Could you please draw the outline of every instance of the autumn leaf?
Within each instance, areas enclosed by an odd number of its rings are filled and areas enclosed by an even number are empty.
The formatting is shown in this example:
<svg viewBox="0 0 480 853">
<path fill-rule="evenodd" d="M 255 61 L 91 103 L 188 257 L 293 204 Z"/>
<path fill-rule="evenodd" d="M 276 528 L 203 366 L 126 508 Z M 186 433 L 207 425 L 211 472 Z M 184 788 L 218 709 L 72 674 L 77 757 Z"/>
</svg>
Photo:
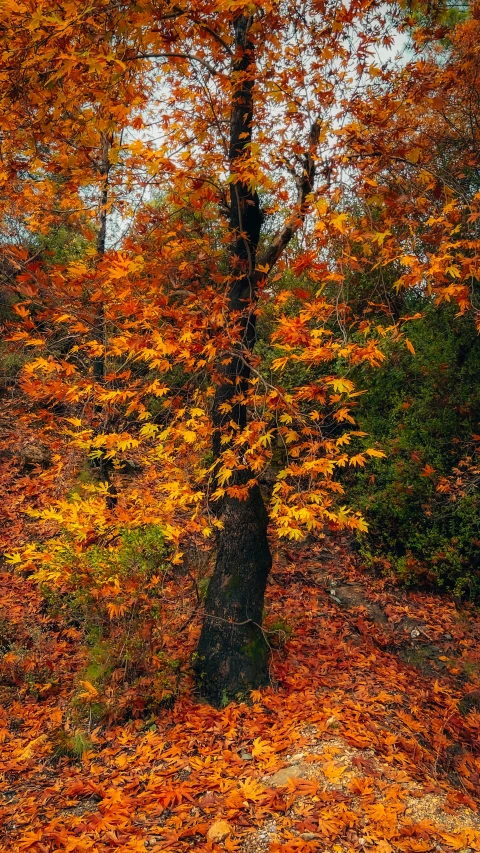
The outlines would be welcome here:
<svg viewBox="0 0 480 853">
<path fill-rule="evenodd" d="M 254 740 L 251 752 L 253 757 L 258 759 L 262 759 L 269 756 L 273 751 L 271 746 L 265 741 L 264 741 L 259 737 Z"/>
<path fill-rule="evenodd" d="M 240 783 L 239 787 L 239 791 L 244 800 L 249 800 L 253 802 L 257 802 L 262 799 L 264 792 L 263 786 L 250 776 L 245 781 Z"/>
<path fill-rule="evenodd" d="M 96 687 L 86 680 L 81 680 L 80 683 L 85 689 L 85 692 L 78 694 L 80 698 L 90 701 L 94 699 L 98 696 L 98 691 Z"/>
</svg>

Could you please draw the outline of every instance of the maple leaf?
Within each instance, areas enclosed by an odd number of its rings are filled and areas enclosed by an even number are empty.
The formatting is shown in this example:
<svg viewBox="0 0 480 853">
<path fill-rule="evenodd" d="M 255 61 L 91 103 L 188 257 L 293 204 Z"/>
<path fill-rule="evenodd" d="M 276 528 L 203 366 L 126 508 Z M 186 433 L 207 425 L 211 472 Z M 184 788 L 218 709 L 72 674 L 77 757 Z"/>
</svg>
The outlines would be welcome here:
<svg viewBox="0 0 480 853">
<path fill-rule="evenodd" d="M 98 691 L 96 687 L 86 680 L 81 680 L 80 683 L 85 689 L 85 691 L 79 694 L 80 698 L 86 699 L 86 700 L 90 701 L 94 699 L 98 696 Z"/>
<path fill-rule="evenodd" d="M 263 798 L 265 791 L 264 787 L 253 778 L 248 776 L 244 781 L 240 783 L 239 789 L 240 793 L 244 800 L 249 800 L 253 802 L 257 802 Z"/>
<path fill-rule="evenodd" d="M 340 779 L 346 770 L 346 766 L 338 765 L 331 762 L 322 765 L 322 771 L 327 778 L 331 783 L 337 783 Z"/>
<path fill-rule="evenodd" d="M 36 755 L 40 747 L 44 745 L 47 741 L 47 734 L 43 734 L 31 740 L 28 744 L 19 754 L 18 759 L 21 762 L 27 761 Z"/>
<path fill-rule="evenodd" d="M 268 757 L 273 751 L 272 747 L 265 741 L 259 737 L 254 740 L 253 745 L 251 749 L 252 756 L 255 758 L 262 759 L 266 756 Z"/>
</svg>

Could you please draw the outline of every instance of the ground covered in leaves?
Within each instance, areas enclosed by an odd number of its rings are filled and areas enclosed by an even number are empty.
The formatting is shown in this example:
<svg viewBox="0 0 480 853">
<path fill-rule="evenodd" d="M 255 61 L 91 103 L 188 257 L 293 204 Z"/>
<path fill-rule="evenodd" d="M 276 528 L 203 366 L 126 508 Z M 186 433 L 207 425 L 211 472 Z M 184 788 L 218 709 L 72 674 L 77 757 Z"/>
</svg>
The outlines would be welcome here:
<svg viewBox="0 0 480 853">
<path fill-rule="evenodd" d="M 2 633 L 1 758 L 0 797 L 3 815 L 1 850 L 45 853 L 56 851 L 230 851 L 257 853 L 376 851 L 480 851 L 480 661 L 479 654 L 480 620 L 474 611 L 447 598 L 406 592 L 372 578 L 355 562 L 344 542 L 324 540 L 301 549 L 277 553 L 268 592 L 268 619 L 272 649 L 272 687 L 218 711 L 196 701 L 186 677 L 174 706 L 149 716 L 89 726 L 88 747 L 80 759 L 58 751 L 58 732 L 66 729 L 84 658 L 78 632 L 55 622 L 45 611 L 39 593 L 28 580 L 9 571 L 1 576 Z M 200 625 L 193 618 L 181 641 L 193 649 Z"/>
</svg>

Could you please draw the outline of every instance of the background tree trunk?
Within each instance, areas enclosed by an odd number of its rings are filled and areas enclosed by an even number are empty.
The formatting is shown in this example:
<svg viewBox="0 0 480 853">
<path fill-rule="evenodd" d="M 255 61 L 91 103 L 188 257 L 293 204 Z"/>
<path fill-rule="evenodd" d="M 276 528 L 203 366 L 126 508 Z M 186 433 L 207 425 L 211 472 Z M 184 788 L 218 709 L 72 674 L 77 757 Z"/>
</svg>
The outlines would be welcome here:
<svg viewBox="0 0 480 853">
<path fill-rule="evenodd" d="M 107 218 L 109 187 L 109 176 L 110 170 L 109 153 L 114 138 L 103 135 L 99 172 L 103 179 L 103 184 L 100 198 L 99 221 L 99 227 L 96 240 L 97 262 L 101 261 L 105 256 L 106 246 Z M 107 333 L 104 302 L 100 300 L 95 311 L 93 332 L 95 338 L 102 347 L 102 352 L 93 358 L 93 374 L 95 382 L 104 387 L 106 374 L 106 355 Z M 106 459 L 103 451 L 101 456 L 90 461 L 99 481 L 108 483 L 109 490 L 106 500 L 107 506 L 111 509 L 117 504 L 117 494 L 115 486 L 111 480 L 112 462 Z M 108 429 L 108 420 L 101 405 L 95 404 L 95 412 L 100 422 L 97 426 L 97 432 Z"/>
</svg>

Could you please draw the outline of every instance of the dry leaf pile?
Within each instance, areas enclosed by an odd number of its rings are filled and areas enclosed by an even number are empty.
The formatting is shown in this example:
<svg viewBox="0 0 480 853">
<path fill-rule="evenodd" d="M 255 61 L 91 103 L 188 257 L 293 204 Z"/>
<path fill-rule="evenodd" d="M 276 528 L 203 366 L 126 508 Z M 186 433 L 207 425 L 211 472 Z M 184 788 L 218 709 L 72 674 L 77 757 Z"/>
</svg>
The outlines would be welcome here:
<svg viewBox="0 0 480 853">
<path fill-rule="evenodd" d="M 373 594 L 371 579 L 354 566 L 342 542 L 331 542 L 277 556 L 269 590 L 267 629 L 284 619 L 290 635 L 284 645 L 275 641 L 282 630 L 274 626 L 266 636 L 272 643 L 272 687 L 218 711 L 194 701 L 187 682 L 173 708 L 160 711 L 154 718 L 138 718 L 93 728 L 82 761 L 55 754 L 55 734 L 66 725 L 84 656 L 79 632 L 56 623 L 41 611 L 42 599 L 30 582 L 9 572 L 1 577 L 0 598 L 7 618 L 2 623 L 2 668 L 2 772 L 0 789 L 3 811 L 2 850 L 41 853 L 88 851 L 256 851 L 260 853 L 376 851 L 380 853 L 480 850 L 480 821 L 477 811 L 480 782 L 478 617 L 439 597 L 400 592 L 379 581 Z M 192 621 L 183 642 L 193 649 L 199 626 Z"/>
</svg>

